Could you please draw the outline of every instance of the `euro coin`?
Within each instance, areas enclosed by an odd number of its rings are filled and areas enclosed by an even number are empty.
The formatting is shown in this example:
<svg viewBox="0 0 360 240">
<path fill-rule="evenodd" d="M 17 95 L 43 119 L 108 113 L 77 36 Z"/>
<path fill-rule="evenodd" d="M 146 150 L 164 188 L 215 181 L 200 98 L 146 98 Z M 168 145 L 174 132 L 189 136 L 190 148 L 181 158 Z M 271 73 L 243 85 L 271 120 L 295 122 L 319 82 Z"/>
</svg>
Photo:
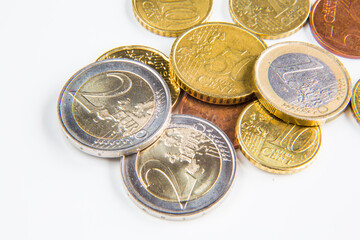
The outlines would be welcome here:
<svg viewBox="0 0 360 240">
<path fill-rule="evenodd" d="M 173 0 L 169 1 L 155 0 L 133 0 L 132 2 L 134 14 L 139 22 L 148 30 L 158 35 L 170 37 L 177 37 L 183 32 L 192 27 L 203 23 L 210 15 L 213 3 L 213 0 Z"/>
<path fill-rule="evenodd" d="M 320 45 L 333 53 L 343 57 L 352 58 L 360 58 L 360 0 L 346 1 L 339 1 L 319 0 L 313 5 L 310 17 L 310 24 L 313 35 Z"/>
<path fill-rule="evenodd" d="M 168 122 L 171 108 L 169 90 L 165 82 L 157 72 L 145 64 L 127 59 L 113 59 L 93 63 L 82 69 L 72 76 L 62 89 L 58 102 L 58 113 L 63 130 L 70 141 L 81 150 L 89 154 L 102 157 L 117 157 L 136 152 L 145 148 L 154 142 L 161 134 Z"/>
<path fill-rule="evenodd" d="M 255 65 L 255 84 L 257 88 L 257 94 L 260 101 L 268 111 L 283 120 L 295 124 L 309 126 L 320 125 L 337 116 L 345 109 L 349 102 L 351 97 L 351 82 L 350 77 L 347 71 L 340 61 L 334 56 L 325 50 L 321 48 L 311 44 L 300 42 L 284 42 L 272 46 L 265 50 L 258 59 Z"/>
<path fill-rule="evenodd" d="M 286 37 L 298 31 L 305 24 L 310 12 L 310 0 L 235 0 L 230 0 L 230 10 L 233 20 L 241 26 L 265 39 L 276 39 Z"/>
<path fill-rule="evenodd" d="M 286 123 L 272 115 L 257 101 L 248 105 L 241 114 L 237 122 L 236 129 L 237 137 L 239 141 L 241 150 L 250 162 L 261 169 L 272 173 L 283 174 L 293 173 L 303 169 L 310 164 L 317 154 L 319 150 L 321 142 L 321 131 L 319 126 L 313 127 L 300 126 Z"/>
<path fill-rule="evenodd" d="M 222 131 L 213 124 L 203 119 L 194 116 L 177 114 L 171 116 L 171 122 L 159 139 L 150 147 L 135 154 L 125 157 L 122 162 L 121 167 L 122 176 L 125 186 L 133 200 L 143 209 L 153 215 L 164 218 L 177 220 L 201 215 L 220 201 L 227 193 L 233 181 L 235 170 L 235 151 L 230 141 Z"/>
<path fill-rule="evenodd" d="M 353 90 L 353 94 L 351 102 L 352 109 L 356 119 L 360 124 L 360 86 L 360 81 L 359 79 L 355 86 Z"/>
<path fill-rule="evenodd" d="M 209 103 L 226 105 L 235 104 L 249 100 L 253 97 L 255 88 L 253 82 L 253 77 L 252 73 L 255 61 L 262 51 L 266 48 L 266 44 L 255 35 L 244 29 L 233 24 L 223 23 L 207 23 L 193 28 L 184 33 L 174 42 L 170 56 L 170 60 L 174 73 L 178 80 L 180 87 L 192 96 L 196 98 Z"/>
<path fill-rule="evenodd" d="M 97 61 L 108 59 L 121 58 L 126 58 L 141 62 L 151 67 L 157 71 L 163 78 L 167 84 L 169 88 L 171 97 L 172 108 L 174 108 L 178 101 L 180 93 L 180 88 L 174 79 L 170 75 L 170 67 L 169 60 L 167 56 L 161 52 L 155 49 L 146 46 L 134 45 L 129 46 L 124 46 L 113 49 L 105 53 L 98 58 Z"/>
</svg>

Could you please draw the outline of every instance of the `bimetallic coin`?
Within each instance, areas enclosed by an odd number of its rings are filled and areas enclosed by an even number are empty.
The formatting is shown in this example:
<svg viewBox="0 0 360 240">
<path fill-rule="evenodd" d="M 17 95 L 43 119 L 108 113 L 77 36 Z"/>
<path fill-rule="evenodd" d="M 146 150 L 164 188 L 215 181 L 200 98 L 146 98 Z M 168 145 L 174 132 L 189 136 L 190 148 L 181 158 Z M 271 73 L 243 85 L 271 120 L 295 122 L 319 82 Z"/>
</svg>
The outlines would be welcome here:
<svg viewBox="0 0 360 240">
<path fill-rule="evenodd" d="M 355 86 L 353 90 L 353 94 L 351 102 L 352 109 L 356 119 L 360 124 L 360 86 L 360 81 L 359 79 Z"/>
<path fill-rule="evenodd" d="M 239 147 L 238 139 L 237 141 L 235 134 L 235 130 L 236 122 L 242 110 L 245 106 L 245 104 L 227 105 L 217 105 L 204 102 L 194 98 L 187 94 L 186 93 L 180 101 L 178 109 L 179 114 L 187 114 L 197 116 L 205 119 L 213 123 L 225 132 L 230 139 L 236 149 Z"/>
<path fill-rule="evenodd" d="M 213 2 L 212 0 L 173 0 L 169 1 L 155 0 L 133 0 L 132 2 L 134 14 L 139 22 L 148 30 L 159 35 L 170 37 L 177 37 L 183 32 L 192 27 L 202 23 L 207 19 L 210 14 Z"/>
<path fill-rule="evenodd" d="M 139 206 L 149 213 L 160 217 L 172 219 L 189 217 L 198 214 L 203 213 L 222 199 L 228 191 L 233 181 L 235 170 L 235 151 L 230 141 L 224 133 L 214 125 L 206 120 L 194 116 L 177 114 L 179 115 L 172 115 L 170 123 L 159 139 L 147 149 L 126 157 L 122 162 L 122 173 L 123 181 L 131 196 Z"/>
<path fill-rule="evenodd" d="M 321 131 L 319 126 L 315 127 L 308 127 L 295 125 L 286 123 L 272 115 L 257 101 L 248 105 L 241 114 L 237 122 L 236 129 L 237 137 L 239 141 L 241 150 L 250 162 L 261 169 L 272 173 L 283 174 L 293 173 L 303 169 L 314 159 L 320 147 L 321 141 Z"/>
<path fill-rule="evenodd" d="M 318 0 L 313 6 L 309 19 L 312 32 L 316 40 L 325 48 L 335 54 L 349 58 L 360 58 L 360 0 L 347 0 L 343 1 L 327 0 Z"/>
<path fill-rule="evenodd" d="M 299 42 L 284 42 L 272 46 L 263 52 L 256 62 L 254 71 L 257 94 L 260 101 L 271 113 L 285 121 L 300 125 L 311 126 L 319 125 L 337 116 L 345 109 L 351 98 L 351 81 L 348 72 L 339 60 L 331 54 L 324 50 L 311 44 Z"/>
<path fill-rule="evenodd" d="M 241 26 L 265 39 L 276 39 L 286 37 L 298 31 L 305 23 L 310 13 L 310 0 L 230 0 L 230 12 L 233 20 Z"/>
<path fill-rule="evenodd" d="M 178 101 L 180 93 L 180 88 L 174 79 L 170 75 L 170 68 L 169 59 L 161 52 L 155 49 L 145 46 L 131 45 L 133 46 L 124 46 L 113 49 L 105 53 L 96 60 L 99 61 L 107 59 L 122 58 L 126 58 L 141 62 L 151 67 L 157 71 L 164 79 L 168 86 L 170 91 L 172 107 L 174 108 Z"/>
<path fill-rule="evenodd" d="M 144 64 L 127 59 L 115 59 L 92 63 L 72 76 L 61 91 L 58 103 L 58 114 L 64 131 L 73 144 L 81 150 L 92 155 L 104 157 L 116 157 L 137 152 L 152 144 L 161 134 L 169 119 L 171 107 L 169 90 L 164 80 L 155 70 Z"/>
<path fill-rule="evenodd" d="M 244 29 L 233 24 L 223 23 L 208 23 L 193 28 L 186 32 L 177 39 L 173 45 L 170 56 L 170 63 L 173 67 L 174 73 L 178 79 L 180 87 L 192 96 L 203 101 L 216 104 L 222 104 L 226 105 L 240 103 L 252 98 L 255 90 L 252 73 L 255 61 L 262 51 L 266 48 L 266 44 L 255 35 Z"/>
</svg>

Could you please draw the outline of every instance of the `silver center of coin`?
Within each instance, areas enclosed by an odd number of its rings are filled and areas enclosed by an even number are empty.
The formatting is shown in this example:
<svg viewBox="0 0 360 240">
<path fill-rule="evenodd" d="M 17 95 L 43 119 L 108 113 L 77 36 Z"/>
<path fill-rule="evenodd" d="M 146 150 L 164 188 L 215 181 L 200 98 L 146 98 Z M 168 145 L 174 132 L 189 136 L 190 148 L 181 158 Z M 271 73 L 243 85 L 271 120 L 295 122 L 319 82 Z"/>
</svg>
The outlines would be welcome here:
<svg viewBox="0 0 360 240">
<path fill-rule="evenodd" d="M 301 53 L 289 53 L 280 56 L 271 63 L 268 72 L 268 77 L 271 85 L 276 94 L 289 103 L 301 108 L 317 108 L 327 104 L 337 95 L 338 83 L 332 70 L 325 64 L 317 58 Z"/>
</svg>

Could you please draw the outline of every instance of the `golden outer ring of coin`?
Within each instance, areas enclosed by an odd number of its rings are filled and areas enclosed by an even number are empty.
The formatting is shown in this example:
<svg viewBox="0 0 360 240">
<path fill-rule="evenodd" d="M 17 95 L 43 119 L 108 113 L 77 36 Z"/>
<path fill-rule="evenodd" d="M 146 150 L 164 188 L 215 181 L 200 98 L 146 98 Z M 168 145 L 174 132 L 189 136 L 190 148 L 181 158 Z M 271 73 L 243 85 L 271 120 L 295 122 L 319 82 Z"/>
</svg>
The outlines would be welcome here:
<svg viewBox="0 0 360 240">
<path fill-rule="evenodd" d="M 198 99 L 212 104 L 227 105 L 231 105 L 240 103 L 248 101 L 255 97 L 255 86 L 251 93 L 244 95 L 233 97 L 229 97 L 222 95 L 209 94 L 209 93 L 193 86 L 187 83 L 185 79 L 180 76 L 182 76 L 181 72 L 178 68 L 175 63 L 175 52 L 177 48 L 180 41 L 189 33 L 200 28 L 208 26 L 223 26 L 232 27 L 236 29 L 246 33 L 253 37 L 260 44 L 266 49 L 267 47 L 266 43 L 256 35 L 241 27 L 234 24 L 223 22 L 210 22 L 212 23 L 207 23 L 199 25 L 188 30 L 178 37 L 175 41 L 172 47 L 170 54 L 170 63 L 173 73 L 172 73 L 177 82 L 182 89 L 190 95 Z"/>
<path fill-rule="evenodd" d="M 211 13 L 213 4 L 213 0 L 208 0 L 209 2 L 208 10 L 201 20 L 196 22 L 196 23 L 189 27 L 184 29 L 172 30 L 164 28 L 157 27 L 152 25 L 151 24 L 148 20 L 141 16 L 140 12 L 136 5 L 136 0 L 132 0 L 133 11 L 136 18 L 139 23 L 146 29 L 151 32 L 161 36 L 170 37 L 177 37 L 187 30 L 194 26 L 201 24 L 206 21 L 209 17 Z"/>
<path fill-rule="evenodd" d="M 240 25 L 242 27 L 255 34 L 259 35 L 261 38 L 266 39 L 272 40 L 284 38 L 289 36 L 297 32 L 303 27 L 307 20 L 309 16 L 311 9 L 311 4 L 310 0 L 308 0 L 306 16 L 296 27 L 292 28 L 287 31 L 281 33 L 275 34 L 271 34 L 258 32 L 252 29 L 245 26 L 246 25 L 241 22 L 241 20 L 236 14 L 233 7 L 233 1 L 237 1 L 235 0 L 230 0 L 229 3 L 229 7 L 231 15 L 233 21 Z"/>
<path fill-rule="evenodd" d="M 360 107 L 357 103 L 357 98 L 360 98 L 360 95 L 355 94 L 359 91 L 360 91 L 359 86 L 360 88 L 360 81 L 359 79 L 355 86 L 353 90 L 353 95 L 351 101 L 351 106 L 355 117 L 358 122 L 360 123 L 360 113 L 359 111 Z"/>
<path fill-rule="evenodd" d="M 141 51 L 152 53 L 159 56 L 165 60 L 168 64 L 168 72 L 169 76 L 165 78 L 165 77 L 162 76 L 167 84 L 169 88 L 171 97 L 171 103 L 172 109 L 174 109 L 179 101 L 180 97 L 181 90 L 175 79 L 173 78 L 172 73 L 171 66 L 169 60 L 169 58 L 163 53 L 156 49 L 147 46 L 137 45 L 131 45 L 127 46 L 123 46 L 112 49 L 105 53 L 100 56 L 96 61 L 99 61 L 107 59 L 111 59 L 118 58 L 113 56 L 117 53 L 122 52 L 128 50 L 143 50 Z M 155 69 L 160 75 L 162 74 L 156 69 Z M 129 58 L 129 59 L 136 60 L 136 59 Z M 123 58 L 128 58 L 126 57 L 120 57 Z M 142 62 L 145 64 L 147 63 Z M 151 67 L 153 66 L 148 65 Z"/>
<path fill-rule="evenodd" d="M 258 168 L 271 173 L 278 174 L 292 174 L 303 170 L 312 164 L 314 160 L 315 160 L 318 153 L 319 152 L 322 141 L 322 137 L 321 130 L 320 126 L 315 126 L 314 129 L 315 127 L 318 131 L 319 137 L 318 145 L 315 152 L 312 155 L 309 159 L 301 164 L 300 164 L 295 167 L 288 168 L 284 167 L 282 168 L 276 167 L 263 163 L 255 158 L 245 146 L 244 148 L 245 145 L 241 137 L 241 132 L 240 125 L 241 127 L 241 122 L 247 110 L 257 103 L 257 101 L 253 101 L 246 106 L 240 114 L 236 124 L 236 136 L 239 142 L 240 148 L 240 150 L 249 161 Z M 277 120 L 281 121 L 283 120 L 279 119 Z"/>
<path fill-rule="evenodd" d="M 254 71 L 254 77 L 256 89 L 256 95 L 263 106 L 272 114 L 286 122 L 306 126 L 317 126 L 336 118 L 346 108 L 350 101 L 352 93 L 351 90 L 351 79 L 349 74 L 343 64 L 333 55 L 327 51 L 315 45 L 303 42 L 282 42 L 273 45 L 261 53 L 255 64 Z M 333 72 L 337 81 L 341 81 L 343 91 L 344 89 L 344 97 L 338 105 L 333 101 L 328 104 L 329 113 L 325 113 L 318 116 L 296 113 L 281 107 L 285 104 L 290 105 L 290 104 L 277 95 L 271 86 L 268 79 L 268 70 L 271 63 L 278 57 L 288 53 L 300 53 L 312 56 L 320 60 L 328 66 Z M 293 108 L 302 108 L 293 106 Z"/>
</svg>

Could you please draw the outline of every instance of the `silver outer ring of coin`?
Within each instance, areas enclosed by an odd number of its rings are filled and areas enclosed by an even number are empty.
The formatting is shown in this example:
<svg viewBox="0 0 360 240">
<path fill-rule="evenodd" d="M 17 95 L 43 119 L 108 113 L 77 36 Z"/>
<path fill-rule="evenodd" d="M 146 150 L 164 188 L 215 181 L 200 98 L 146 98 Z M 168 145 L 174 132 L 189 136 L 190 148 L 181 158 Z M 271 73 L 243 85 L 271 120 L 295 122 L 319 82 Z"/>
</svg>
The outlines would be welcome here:
<svg viewBox="0 0 360 240">
<path fill-rule="evenodd" d="M 113 59 L 109 60 L 105 60 L 93 63 L 80 70 L 70 78 L 61 91 L 58 101 L 58 114 L 62 128 L 70 142 L 82 151 L 91 155 L 108 158 L 112 158 L 135 153 L 151 145 L 161 134 L 167 125 L 170 118 L 171 107 L 170 94 L 168 87 L 160 74 L 150 67 L 142 63 L 127 59 Z M 96 75 L 108 71 L 118 71 L 129 72 L 138 76 L 148 83 L 154 93 L 155 105 L 154 113 L 144 127 L 132 135 L 119 139 L 108 140 L 100 139 L 90 135 L 81 129 L 76 122 L 72 111 L 72 107 L 74 99 L 70 92 L 77 92 L 80 88 L 87 80 Z"/>
<path fill-rule="evenodd" d="M 138 153 L 127 156 L 122 159 L 121 170 L 123 182 L 130 196 L 140 208 L 154 216 L 170 220 L 183 220 L 202 215 L 213 206 L 218 204 L 226 195 L 232 184 L 234 178 L 236 167 L 236 159 L 235 150 L 230 140 L 224 132 L 212 123 L 202 118 L 184 114 L 176 114 L 171 116 L 171 119 L 167 129 L 174 128 L 188 128 L 200 131 L 212 140 L 215 145 L 218 149 L 221 157 L 221 167 L 219 177 L 209 191 L 202 196 L 194 200 L 188 202 L 185 209 L 181 208 L 179 203 L 167 201 L 156 197 L 146 190 L 140 181 L 136 168 L 136 164 Z"/>
</svg>

